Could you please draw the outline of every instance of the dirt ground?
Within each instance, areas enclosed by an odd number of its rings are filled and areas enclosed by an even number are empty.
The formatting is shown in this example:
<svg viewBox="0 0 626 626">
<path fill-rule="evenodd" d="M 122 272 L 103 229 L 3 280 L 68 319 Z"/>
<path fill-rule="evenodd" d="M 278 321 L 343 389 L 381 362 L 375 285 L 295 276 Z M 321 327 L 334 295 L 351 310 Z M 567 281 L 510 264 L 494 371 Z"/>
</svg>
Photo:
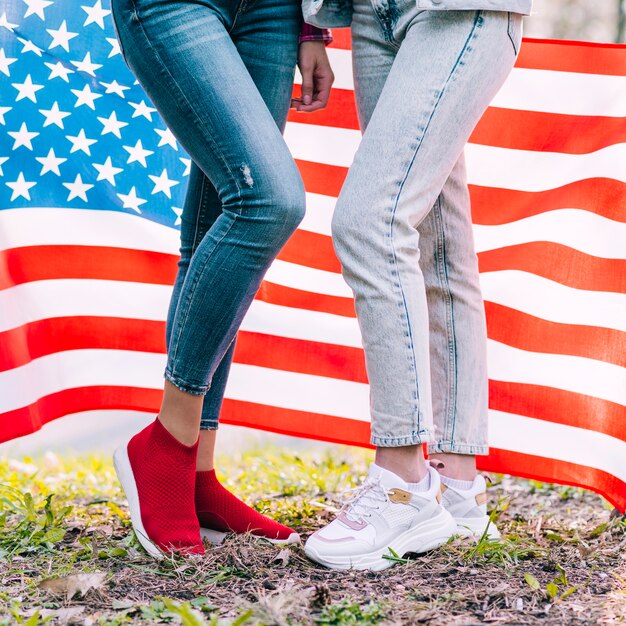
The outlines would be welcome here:
<svg viewBox="0 0 626 626">
<path fill-rule="evenodd" d="M 230 537 L 222 545 L 209 547 L 205 556 L 193 559 L 171 558 L 157 563 L 145 555 L 130 532 L 124 497 L 107 460 L 0 461 L 1 499 L 0 534 L 0 624 L 26 623 L 32 626 L 42 623 L 107 624 L 143 623 L 307 625 L 312 624 L 422 624 L 432 626 L 491 624 L 593 625 L 626 623 L 626 525 L 599 496 L 581 490 L 498 476 L 489 494 L 503 537 L 502 541 L 471 543 L 457 539 L 437 550 L 400 563 L 382 573 L 330 572 L 308 561 L 300 546 L 281 549 L 248 537 Z M 223 463 L 220 473 L 230 476 L 227 484 L 255 506 L 296 527 L 304 537 L 335 514 L 342 491 L 357 484 L 367 461 L 367 453 L 344 450 L 323 456 L 295 457 L 282 452 L 253 454 Z"/>
</svg>

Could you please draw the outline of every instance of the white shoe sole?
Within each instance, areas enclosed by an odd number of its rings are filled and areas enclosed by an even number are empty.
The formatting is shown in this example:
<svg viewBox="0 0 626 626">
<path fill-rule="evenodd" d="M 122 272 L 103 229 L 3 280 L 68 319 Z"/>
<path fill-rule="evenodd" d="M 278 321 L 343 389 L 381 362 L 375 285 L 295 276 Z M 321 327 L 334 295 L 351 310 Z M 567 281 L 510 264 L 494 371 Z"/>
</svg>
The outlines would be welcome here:
<svg viewBox="0 0 626 626">
<path fill-rule="evenodd" d="M 209 540 L 213 544 L 217 545 L 221 544 L 229 533 L 201 527 L 200 532 L 201 536 Z M 286 539 L 272 539 L 251 535 L 252 536 L 260 540 L 269 542 L 275 545 L 288 545 L 301 543 L 299 534 L 294 532 Z"/>
<path fill-rule="evenodd" d="M 127 499 L 131 521 L 136 537 L 149 555 L 159 560 L 163 558 L 163 553 L 149 538 L 142 523 L 138 492 L 128 455 L 127 444 L 124 444 L 116 449 L 113 456 L 114 466 L 119 480 L 121 484 Z"/>
<path fill-rule="evenodd" d="M 457 534 L 465 538 L 480 540 L 487 529 L 486 538 L 493 540 L 500 539 L 501 535 L 495 524 L 491 522 L 489 516 L 486 515 L 481 517 L 467 518 L 455 518 L 457 526 Z"/>
<path fill-rule="evenodd" d="M 436 516 L 406 531 L 395 538 L 387 545 L 370 553 L 361 554 L 350 556 L 342 555 L 320 554 L 309 540 L 305 545 L 304 552 L 309 558 L 331 569 L 344 570 L 351 569 L 360 570 L 381 571 L 394 565 L 393 552 L 401 557 L 408 553 L 423 553 L 438 547 L 444 544 L 457 533 L 457 525 L 448 511 L 442 509 Z"/>
</svg>

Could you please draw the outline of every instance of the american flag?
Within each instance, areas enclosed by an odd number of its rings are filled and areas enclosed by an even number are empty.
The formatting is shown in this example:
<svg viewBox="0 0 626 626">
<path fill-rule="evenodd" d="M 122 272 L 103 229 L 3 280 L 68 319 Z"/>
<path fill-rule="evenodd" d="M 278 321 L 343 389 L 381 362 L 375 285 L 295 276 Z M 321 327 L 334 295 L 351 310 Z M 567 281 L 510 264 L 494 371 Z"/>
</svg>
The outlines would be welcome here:
<svg viewBox="0 0 626 626">
<path fill-rule="evenodd" d="M 69 413 L 100 408 L 159 410 L 165 359 L 165 317 L 176 269 L 180 217 L 190 162 L 120 57 L 106 0 L 86 3 L 43 0 L 3 0 L 0 19 L 0 441 L 23 435 Z M 489 335 L 490 413 L 490 456 L 481 458 L 482 468 L 595 489 L 622 510 L 626 509 L 626 46 L 526 39 L 514 70 L 472 135 L 466 154 Z M 333 206 L 360 138 L 353 99 L 349 33 L 338 30 L 329 53 L 337 77 L 329 109 L 312 115 L 291 114 L 285 136 L 303 175 L 308 194 L 307 217 L 271 269 L 242 326 L 222 417 L 223 422 L 336 442 L 368 445 L 369 397 L 363 354 L 350 291 L 342 280 L 329 235 Z"/>
</svg>

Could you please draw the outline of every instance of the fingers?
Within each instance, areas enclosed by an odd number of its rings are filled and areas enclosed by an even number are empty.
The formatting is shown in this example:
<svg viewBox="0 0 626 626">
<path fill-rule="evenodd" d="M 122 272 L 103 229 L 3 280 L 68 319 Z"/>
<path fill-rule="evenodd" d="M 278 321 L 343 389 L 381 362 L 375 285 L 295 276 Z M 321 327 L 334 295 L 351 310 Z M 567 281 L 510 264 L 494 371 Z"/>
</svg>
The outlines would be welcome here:
<svg viewBox="0 0 626 626">
<path fill-rule="evenodd" d="M 312 64 L 307 63 L 305 64 L 301 64 L 300 69 L 302 75 L 301 98 L 302 104 L 309 105 L 313 102 L 314 88 L 314 78 L 313 78 L 315 66 Z"/>
<path fill-rule="evenodd" d="M 301 98 L 292 99 L 292 105 L 298 112 L 312 112 L 323 108 L 327 105 L 334 77 L 326 52 L 324 42 L 304 42 L 300 45 L 299 66 L 302 77 Z"/>
</svg>

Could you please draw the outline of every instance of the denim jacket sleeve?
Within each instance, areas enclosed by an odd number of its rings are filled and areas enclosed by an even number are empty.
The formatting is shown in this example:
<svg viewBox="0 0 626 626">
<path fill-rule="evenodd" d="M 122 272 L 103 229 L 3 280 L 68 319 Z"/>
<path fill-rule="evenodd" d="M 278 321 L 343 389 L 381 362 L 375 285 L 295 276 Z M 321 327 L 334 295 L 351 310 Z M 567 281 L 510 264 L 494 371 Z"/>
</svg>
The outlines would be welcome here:
<svg viewBox="0 0 626 626">
<path fill-rule="evenodd" d="M 323 28 L 335 28 L 346 27 L 350 25 L 352 16 L 352 0 L 302 0 L 302 9 L 304 20 L 308 23 Z M 526 15 L 530 15 L 532 6 L 532 0 L 416 0 L 418 9 L 431 10 L 486 10 L 509 11 Z"/>
</svg>

